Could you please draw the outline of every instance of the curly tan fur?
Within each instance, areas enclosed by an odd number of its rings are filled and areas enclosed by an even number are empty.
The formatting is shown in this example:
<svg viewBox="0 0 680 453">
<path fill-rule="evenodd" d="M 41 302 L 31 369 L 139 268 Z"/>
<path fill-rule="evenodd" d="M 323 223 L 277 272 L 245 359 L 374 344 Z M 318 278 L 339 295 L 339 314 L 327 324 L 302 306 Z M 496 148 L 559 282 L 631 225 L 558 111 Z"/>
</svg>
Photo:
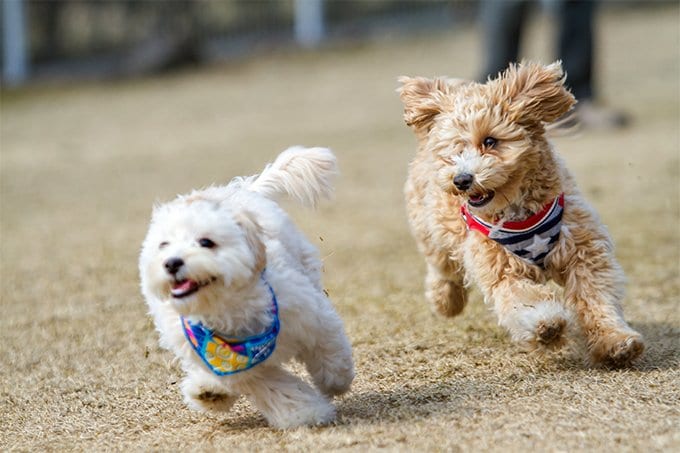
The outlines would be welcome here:
<svg viewBox="0 0 680 453">
<path fill-rule="evenodd" d="M 565 89 L 562 65 L 558 62 L 547 66 L 531 63 L 510 66 L 499 78 L 483 84 L 453 79 L 400 78 L 399 94 L 405 106 L 404 119 L 418 137 L 419 148 L 410 166 L 405 190 L 407 209 L 412 232 L 427 262 L 426 295 L 439 313 L 448 316 L 459 315 L 467 302 L 466 285 L 475 283 L 493 307 L 501 324 L 508 330 L 513 339 L 536 350 L 562 346 L 571 332 L 582 331 L 593 363 L 625 367 L 642 353 L 644 346 L 641 336 L 625 322 L 620 304 L 624 294 L 624 275 L 615 258 L 611 239 L 596 213 L 579 192 L 571 175 L 546 138 L 545 125 L 558 119 L 572 108 L 576 99 Z M 484 221 L 500 226 L 504 221 L 522 221 L 538 211 L 564 192 L 565 205 L 558 243 L 545 258 L 544 269 L 522 259 L 477 231 L 468 231 L 459 209 L 471 199 L 491 199 L 480 208 L 468 204 L 468 209 Z M 461 191 L 452 180 L 463 172 L 474 176 L 472 186 Z M 551 280 L 563 287 L 563 292 L 547 282 Z M 487 137 L 495 139 L 492 146 L 484 145 Z"/>
</svg>

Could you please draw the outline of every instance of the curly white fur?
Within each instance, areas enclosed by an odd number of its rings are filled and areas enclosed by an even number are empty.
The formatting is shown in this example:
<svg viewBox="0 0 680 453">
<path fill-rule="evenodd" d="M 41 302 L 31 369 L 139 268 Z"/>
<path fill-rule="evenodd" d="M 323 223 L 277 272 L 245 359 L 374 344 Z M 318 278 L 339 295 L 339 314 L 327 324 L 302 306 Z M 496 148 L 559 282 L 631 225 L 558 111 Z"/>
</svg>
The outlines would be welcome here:
<svg viewBox="0 0 680 453">
<path fill-rule="evenodd" d="M 196 410 L 227 411 L 239 395 L 246 395 L 272 425 L 279 428 L 328 423 L 335 418 L 335 410 L 328 398 L 348 391 L 354 376 L 351 348 L 341 320 L 323 291 L 320 276 L 321 263 L 316 249 L 311 245 L 274 200 L 286 194 L 311 207 L 332 194 L 332 178 L 338 173 L 335 157 L 329 149 L 293 147 L 285 151 L 258 176 L 235 178 L 229 185 L 196 191 L 154 208 L 150 227 L 140 254 L 141 287 L 160 336 L 160 344 L 178 357 L 186 374 L 181 386 L 186 403 Z M 278 301 L 281 328 L 274 353 L 264 362 L 246 371 L 228 376 L 216 376 L 205 365 L 186 340 L 180 321 L 180 315 L 220 332 L 238 336 L 259 334 L 271 323 L 271 294 L 261 276 L 263 269 L 266 281 L 271 285 Z M 294 358 L 304 363 L 312 378 L 314 387 L 284 368 L 284 363 Z M 182 265 L 171 273 L 167 265 L 169 259 L 180 259 Z M 177 288 L 179 281 L 194 290 L 184 295 Z"/>
</svg>

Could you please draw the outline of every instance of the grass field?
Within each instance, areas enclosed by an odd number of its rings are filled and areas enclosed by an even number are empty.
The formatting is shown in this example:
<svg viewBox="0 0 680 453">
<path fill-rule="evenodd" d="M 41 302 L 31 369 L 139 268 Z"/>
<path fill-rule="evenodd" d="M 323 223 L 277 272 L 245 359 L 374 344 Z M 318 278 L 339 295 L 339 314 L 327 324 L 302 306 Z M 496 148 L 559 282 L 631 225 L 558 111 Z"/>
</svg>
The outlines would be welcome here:
<svg viewBox="0 0 680 453">
<path fill-rule="evenodd" d="M 550 451 L 680 451 L 680 17 L 677 3 L 647 9 L 606 11 L 600 23 L 600 86 L 603 98 L 633 115 L 632 127 L 617 132 L 589 132 L 555 142 L 616 241 L 618 256 L 628 276 L 627 318 L 646 338 L 649 349 L 633 369 L 614 371 L 587 368 L 577 356 L 528 356 L 511 343 L 477 293 L 460 318 L 444 319 L 432 315 L 422 293 L 423 265 L 408 231 L 401 190 L 416 141 L 403 123 L 395 87 L 398 74 L 474 77 L 480 64 L 478 36 L 474 28 L 304 54 L 282 54 L 158 78 L 3 93 L 1 109 L 0 276 L 0 450 L 261 450 Z M 204 415 L 185 409 L 177 385 L 181 373 L 169 354 L 161 349 L 138 288 L 137 257 L 153 202 L 237 175 L 252 174 L 290 144 L 323 145 L 335 149 L 342 171 L 335 201 L 314 212 L 286 205 L 296 221 L 320 249 L 325 263 L 324 283 L 345 323 L 354 348 L 358 376 L 351 392 L 337 401 L 339 420 L 330 427 L 275 431 L 244 401 L 226 415 Z M 550 58 L 545 45 L 534 44 L 530 50 L 534 57 Z M 532 36 L 548 34 L 548 23 L 533 25 Z"/>
</svg>

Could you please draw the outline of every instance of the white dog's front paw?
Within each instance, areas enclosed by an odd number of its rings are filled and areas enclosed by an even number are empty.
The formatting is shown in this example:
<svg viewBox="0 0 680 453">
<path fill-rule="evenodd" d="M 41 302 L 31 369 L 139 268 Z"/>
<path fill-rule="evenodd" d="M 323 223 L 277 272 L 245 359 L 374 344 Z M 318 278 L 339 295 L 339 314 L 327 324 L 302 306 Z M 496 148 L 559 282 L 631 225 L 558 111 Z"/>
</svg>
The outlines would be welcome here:
<svg viewBox="0 0 680 453">
<path fill-rule="evenodd" d="M 280 368 L 268 368 L 266 373 L 256 382 L 251 383 L 247 395 L 253 404 L 260 410 L 271 426 L 281 429 L 292 428 L 307 425 L 322 425 L 332 422 L 335 418 L 336 413 L 333 405 L 313 387 L 303 380 L 287 371 Z"/>
<path fill-rule="evenodd" d="M 330 403 L 324 399 L 320 399 L 315 402 L 304 406 L 298 406 L 293 408 L 289 411 L 278 414 L 274 417 L 266 417 L 273 427 L 281 429 L 288 429 L 300 426 L 318 426 L 328 424 L 335 420 L 336 414 L 335 407 Z"/>
<path fill-rule="evenodd" d="M 203 412 L 209 411 L 214 412 L 224 412 L 229 411 L 237 399 L 237 395 L 233 395 L 213 383 L 201 382 L 197 379 L 187 377 L 182 383 L 182 392 L 184 396 L 184 401 L 191 409 Z"/>
</svg>

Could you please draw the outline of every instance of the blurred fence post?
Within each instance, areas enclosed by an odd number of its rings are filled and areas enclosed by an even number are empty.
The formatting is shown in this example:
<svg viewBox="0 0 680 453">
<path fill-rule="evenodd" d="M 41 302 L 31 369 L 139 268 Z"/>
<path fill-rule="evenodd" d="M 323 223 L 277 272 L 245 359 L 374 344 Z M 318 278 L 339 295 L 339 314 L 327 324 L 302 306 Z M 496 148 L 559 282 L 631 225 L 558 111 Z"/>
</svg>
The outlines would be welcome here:
<svg viewBox="0 0 680 453">
<path fill-rule="evenodd" d="M 15 86 L 20 84 L 25 81 L 28 75 L 28 62 L 26 44 L 26 33 L 25 6 L 23 0 L 2 0 L 2 28 L 3 54 L 2 77 L 4 82 L 9 86 Z"/>
<path fill-rule="evenodd" d="M 311 48 L 318 46 L 323 39 L 325 30 L 323 12 L 323 0 L 295 0 L 294 7 L 295 11 L 294 28 L 296 40 L 301 46 Z"/>
</svg>

